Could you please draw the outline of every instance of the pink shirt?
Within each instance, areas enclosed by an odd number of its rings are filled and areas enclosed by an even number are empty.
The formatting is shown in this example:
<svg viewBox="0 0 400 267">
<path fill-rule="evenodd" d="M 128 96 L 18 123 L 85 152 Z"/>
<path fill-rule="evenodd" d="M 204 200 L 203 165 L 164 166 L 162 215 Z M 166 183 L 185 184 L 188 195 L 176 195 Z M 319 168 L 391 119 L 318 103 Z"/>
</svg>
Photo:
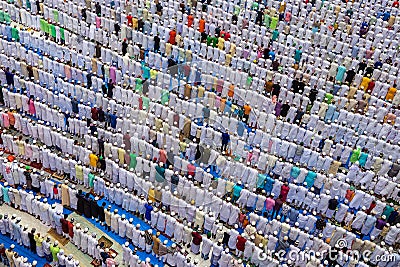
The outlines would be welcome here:
<svg viewBox="0 0 400 267">
<path fill-rule="evenodd" d="M 267 198 L 265 202 L 265 206 L 266 210 L 272 210 L 275 205 L 275 200 L 271 198 Z"/>
<path fill-rule="evenodd" d="M 71 79 L 72 75 L 71 74 L 71 70 L 70 66 L 66 65 L 65 64 L 64 70 L 66 78 Z"/>
<path fill-rule="evenodd" d="M 109 72 L 110 79 L 112 80 L 112 84 L 116 84 L 116 70 L 115 66 L 111 66 L 113 67 L 110 67 Z"/>
<path fill-rule="evenodd" d="M 215 98 L 215 107 L 218 108 L 220 107 L 221 97 L 217 96 Z"/>
<path fill-rule="evenodd" d="M 107 267 L 115 267 L 117 263 L 113 258 L 108 258 L 107 257 L 106 262 Z"/>
<path fill-rule="evenodd" d="M 96 24 L 96 28 L 100 28 L 101 24 L 101 18 L 97 16 L 95 19 Z"/>
<path fill-rule="evenodd" d="M 8 128 L 10 126 L 8 114 L 5 113 L 1 116 L 3 116 L 3 124 L 5 128 Z"/>
<path fill-rule="evenodd" d="M 159 155 L 159 161 L 164 163 L 165 164 L 167 160 L 167 156 L 165 150 L 160 150 Z"/>
<path fill-rule="evenodd" d="M 36 113 L 34 102 L 35 101 L 31 99 L 28 101 L 29 105 L 29 112 L 31 115 L 35 115 Z"/>
</svg>

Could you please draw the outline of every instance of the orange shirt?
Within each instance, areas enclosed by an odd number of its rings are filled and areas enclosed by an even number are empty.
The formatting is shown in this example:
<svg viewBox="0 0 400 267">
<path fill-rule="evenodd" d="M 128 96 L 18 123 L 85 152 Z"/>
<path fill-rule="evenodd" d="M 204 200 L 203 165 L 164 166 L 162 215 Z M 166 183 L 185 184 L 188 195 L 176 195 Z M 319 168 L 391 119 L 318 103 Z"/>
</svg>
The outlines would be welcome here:
<svg viewBox="0 0 400 267">
<path fill-rule="evenodd" d="M 386 96 L 386 100 L 393 100 L 396 93 L 397 89 L 393 87 L 390 87 L 388 91 Z"/>
<path fill-rule="evenodd" d="M 170 42 L 173 46 L 176 42 L 176 32 L 175 30 L 171 30 L 169 34 L 169 44 Z"/>
<path fill-rule="evenodd" d="M 8 114 L 9 120 L 10 125 L 14 126 L 15 124 L 15 118 L 13 113 L 9 111 L 7 114 Z"/>
<path fill-rule="evenodd" d="M 222 113 L 224 111 L 226 103 L 226 99 L 224 98 L 222 98 L 220 102 L 220 107 L 219 109 Z"/>
<path fill-rule="evenodd" d="M 229 97 L 233 97 L 234 93 L 234 86 L 232 83 L 230 86 L 229 84 L 228 95 Z"/>
<path fill-rule="evenodd" d="M 244 113 L 245 115 L 249 115 L 251 111 L 251 107 L 248 105 L 244 105 L 243 109 L 244 107 Z"/>
<path fill-rule="evenodd" d="M 200 19 L 199 24 L 199 30 L 201 33 L 205 31 L 205 20 L 204 19 Z"/>
</svg>

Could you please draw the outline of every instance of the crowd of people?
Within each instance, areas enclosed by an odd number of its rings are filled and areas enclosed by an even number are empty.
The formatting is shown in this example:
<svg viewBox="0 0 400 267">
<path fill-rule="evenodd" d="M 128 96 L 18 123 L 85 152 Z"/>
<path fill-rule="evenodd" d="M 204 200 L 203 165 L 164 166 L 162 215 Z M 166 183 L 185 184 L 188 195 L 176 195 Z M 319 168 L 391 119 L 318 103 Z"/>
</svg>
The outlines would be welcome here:
<svg viewBox="0 0 400 267">
<path fill-rule="evenodd" d="M 251 265 L 264 266 L 398 266 L 400 259 L 400 217 L 398 209 L 400 186 L 397 181 L 400 174 L 399 93 L 397 87 L 399 55 L 398 1 L 353 2 L 339 1 L 165 1 L 139 1 L 45 1 L 0 2 L 1 101 L 4 105 L 0 111 L 1 143 L 4 152 L 0 170 L 4 180 L 1 192 L 4 202 L 36 216 L 66 236 L 83 252 L 109 266 L 119 265 L 144 266 L 163 264 L 177 267 L 203 264 L 223 267 Z M 51 198 L 86 217 L 101 221 L 104 231 L 109 231 L 126 240 L 121 264 L 101 246 L 88 246 L 88 242 L 96 243 L 96 237 L 77 225 L 63 227 L 62 220 L 67 220 L 39 196 Z M 368 256 L 356 257 L 354 252 L 369 252 Z M 143 223 L 134 226 L 132 215 Z M 21 234 L 15 245 L 24 245 Z M 63 265 L 58 258 L 45 258 Z M 141 259 L 137 251 L 150 255 Z M 62 180 L 60 185 L 49 173 Z"/>
</svg>

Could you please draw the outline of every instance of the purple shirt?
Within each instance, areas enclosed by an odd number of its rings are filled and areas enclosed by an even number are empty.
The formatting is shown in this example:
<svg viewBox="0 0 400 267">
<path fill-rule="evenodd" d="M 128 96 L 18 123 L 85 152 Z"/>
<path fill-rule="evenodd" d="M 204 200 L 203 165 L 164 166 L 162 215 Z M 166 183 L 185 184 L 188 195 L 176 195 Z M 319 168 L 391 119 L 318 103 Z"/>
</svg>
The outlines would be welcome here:
<svg viewBox="0 0 400 267">
<path fill-rule="evenodd" d="M 377 220 L 375 227 L 380 230 L 384 229 L 383 228 L 386 224 L 386 222 L 382 219 L 381 218 Z"/>
<path fill-rule="evenodd" d="M 282 103 L 278 102 L 277 102 L 275 106 L 275 114 L 276 116 L 280 116 L 282 105 Z"/>
</svg>

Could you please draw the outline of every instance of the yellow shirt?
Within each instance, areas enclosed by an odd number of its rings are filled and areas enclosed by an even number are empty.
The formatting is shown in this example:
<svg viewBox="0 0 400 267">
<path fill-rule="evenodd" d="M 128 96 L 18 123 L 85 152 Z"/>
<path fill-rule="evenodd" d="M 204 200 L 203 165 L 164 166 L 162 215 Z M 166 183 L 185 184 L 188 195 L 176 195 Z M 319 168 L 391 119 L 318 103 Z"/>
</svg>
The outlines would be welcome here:
<svg viewBox="0 0 400 267">
<path fill-rule="evenodd" d="M 367 77 L 363 77 L 362 80 L 361 85 L 360 83 L 360 88 L 363 88 L 364 92 L 368 87 L 369 83 L 371 79 Z"/>
<path fill-rule="evenodd" d="M 123 165 L 124 164 L 125 154 L 125 150 L 121 148 L 118 148 L 118 157 L 120 165 Z"/>
<path fill-rule="evenodd" d="M 205 88 L 203 86 L 199 86 L 198 89 L 198 97 L 200 98 L 204 97 Z"/>
<path fill-rule="evenodd" d="M 95 154 L 91 153 L 90 155 L 89 153 L 89 162 L 91 167 L 95 167 L 97 166 L 98 158 Z"/>
<path fill-rule="evenodd" d="M 138 19 L 136 18 L 132 18 L 132 27 L 135 29 L 137 29 L 138 25 Z"/>
<path fill-rule="evenodd" d="M 150 200 L 154 202 L 155 200 L 155 190 L 150 188 L 148 192 L 148 198 L 149 202 Z"/>
<path fill-rule="evenodd" d="M 187 147 L 187 143 L 184 142 L 180 142 L 179 144 L 181 152 L 185 152 Z"/>
<path fill-rule="evenodd" d="M 232 56 L 230 54 L 226 54 L 225 59 L 225 66 L 229 66 L 231 64 Z"/>
<path fill-rule="evenodd" d="M 35 234 L 34 239 L 36 243 L 37 248 L 38 247 L 41 247 L 42 246 L 43 238 L 36 235 Z"/>
<path fill-rule="evenodd" d="M 224 42 L 225 42 L 224 38 L 220 37 L 218 39 L 218 48 L 221 50 L 225 49 L 224 48 Z"/>
<path fill-rule="evenodd" d="M 390 87 L 388 91 L 386 96 L 386 100 L 393 100 L 396 93 L 397 89 L 393 87 Z"/>
<path fill-rule="evenodd" d="M 156 79 L 158 72 L 157 70 L 151 69 L 150 71 L 150 75 L 151 79 Z"/>
<path fill-rule="evenodd" d="M 166 44 L 165 52 L 167 56 L 170 56 L 171 54 L 172 48 L 172 44 L 170 44 L 169 42 L 167 43 Z"/>
<path fill-rule="evenodd" d="M 81 181 L 83 180 L 83 167 L 77 164 L 75 165 L 76 177 L 76 178 Z"/>
<path fill-rule="evenodd" d="M 236 45 L 232 43 L 230 44 L 230 48 L 229 52 L 231 56 L 235 56 L 236 49 Z"/>
</svg>

